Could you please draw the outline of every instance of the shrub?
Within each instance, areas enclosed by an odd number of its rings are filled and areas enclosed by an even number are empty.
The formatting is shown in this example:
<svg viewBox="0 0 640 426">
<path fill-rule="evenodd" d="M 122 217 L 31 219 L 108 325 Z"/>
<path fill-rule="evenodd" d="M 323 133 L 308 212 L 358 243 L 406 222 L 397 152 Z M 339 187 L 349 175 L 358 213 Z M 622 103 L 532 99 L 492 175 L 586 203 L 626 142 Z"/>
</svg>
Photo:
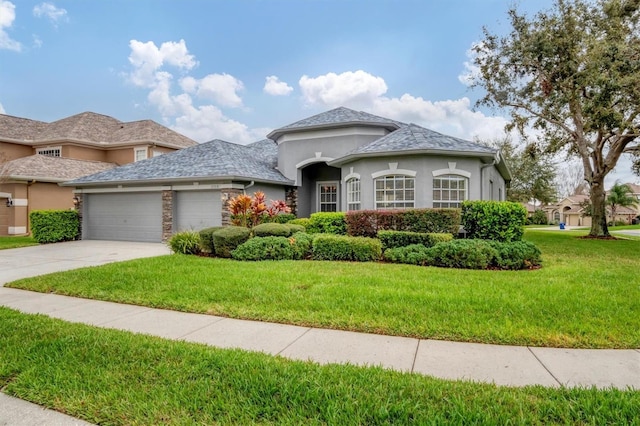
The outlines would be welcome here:
<svg viewBox="0 0 640 426">
<path fill-rule="evenodd" d="M 465 201 L 462 205 L 462 225 L 470 238 L 503 241 L 520 241 L 524 232 L 524 226 L 527 215 L 526 208 L 519 203 L 511 202 L 483 201 Z"/>
<path fill-rule="evenodd" d="M 288 238 L 280 236 L 268 236 L 266 237 L 256 237 L 248 240 L 237 247 L 232 253 L 232 257 L 237 260 L 248 261 L 277 260 L 288 260 L 293 259 L 293 255 L 292 244 Z"/>
<path fill-rule="evenodd" d="M 417 265 L 429 265 L 431 257 L 432 257 L 429 248 L 421 244 L 414 244 L 406 246 L 393 248 L 390 248 L 384 251 L 384 256 L 385 260 L 395 263 L 401 263 Z"/>
<path fill-rule="evenodd" d="M 346 235 L 346 229 L 345 212 L 318 212 L 312 214 L 310 218 L 310 222 L 308 227 L 306 227 L 307 232 L 314 233 L 324 233 L 340 235 Z"/>
<path fill-rule="evenodd" d="M 429 264 L 435 266 L 468 269 L 487 269 L 498 254 L 497 250 L 490 244 L 487 241 L 466 239 L 467 240 L 454 240 L 437 244 L 428 250 L 430 255 Z"/>
<path fill-rule="evenodd" d="M 449 233 L 457 235 L 460 224 L 460 213 L 458 209 L 409 209 L 407 210 L 396 210 L 392 211 L 374 210 L 351 211 L 346 214 L 347 234 L 353 236 L 362 236 L 375 237 L 378 231 L 385 230 L 390 230 L 425 233 Z"/>
<path fill-rule="evenodd" d="M 306 228 L 304 226 L 295 224 L 287 223 L 286 225 L 290 228 L 291 232 L 292 235 L 298 232 L 305 232 L 306 230 Z"/>
<path fill-rule="evenodd" d="M 289 213 L 290 209 L 283 200 L 272 200 L 269 207 L 267 207 L 264 193 L 260 191 L 256 191 L 252 197 L 245 194 L 241 194 L 233 198 L 228 201 L 228 211 L 230 212 L 233 225 L 239 226 L 252 227 L 264 222 L 270 222 L 274 221 L 274 217 L 282 213 Z"/>
<path fill-rule="evenodd" d="M 231 252 L 237 248 L 240 245 L 249 239 L 250 235 L 250 231 L 248 228 L 240 226 L 228 226 L 213 232 L 212 236 L 213 238 L 213 245 L 216 256 L 228 258 L 232 257 Z"/>
<path fill-rule="evenodd" d="M 29 217 L 31 225 L 31 231 L 34 239 L 39 243 L 52 243 L 77 239 L 79 234 L 79 219 L 78 212 L 74 210 L 35 210 L 30 213 Z"/>
<path fill-rule="evenodd" d="M 542 210 L 538 208 L 529 219 L 530 224 L 535 225 L 547 225 L 548 221 L 546 213 Z"/>
<path fill-rule="evenodd" d="M 200 234 L 195 231 L 181 231 L 171 236 L 167 243 L 170 248 L 174 253 L 195 255 L 193 254 L 199 254 L 201 250 L 200 241 Z"/>
<path fill-rule="evenodd" d="M 286 224 L 276 223 L 264 223 L 254 227 L 252 230 L 253 235 L 256 237 L 278 236 L 285 237 L 289 237 L 292 233 L 291 227 Z"/>
<path fill-rule="evenodd" d="M 516 270 L 527 269 L 541 265 L 541 253 L 538 247 L 528 241 L 498 242 L 491 241 L 490 243 L 497 252 L 495 257 L 492 262 L 493 266 L 500 269 L 511 270 Z"/>
<path fill-rule="evenodd" d="M 327 234 L 314 237 L 312 245 L 312 255 L 314 260 L 339 260 L 358 261 L 362 262 L 367 261 L 376 261 L 381 258 L 382 248 L 380 241 L 376 239 L 364 237 L 352 237 L 340 235 L 333 235 Z"/>
<path fill-rule="evenodd" d="M 292 220 L 296 219 L 296 218 L 295 214 L 289 213 L 279 213 L 272 216 L 268 216 L 267 221 L 273 223 L 279 223 L 283 224 L 288 223 Z"/>
<path fill-rule="evenodd" d="M 298 218 L 296 219 L 291 220 L 287 223 L 290 225 L 295 225 L 302 226 L 305 228 L 305 232 L 309 232 L 308 230 L 310 226 L 310 219 L 308 218 Z"/>
<path fill-rule="evenodd" d="M 215 252 L 213 238 L 213 233 L 218 230 L 222 229 L 224 227 L 218 226 L 212 227 L 203 229 L 199 231 L 200 241 L 200 247 L 202 252 L 208 254 L 214 254 Z"/>
<path fill-rule="evenodd" d="M 426 233 L 422 233 L 403 231 L 389 231 L 383 230 L 378 232 L 378 237 L 382 243 L 383 249 L 402 247 L 416 244 L 420 244 L 426 247 L 430 247 L 440 242 L 449 241 L 453 239 L 453 235 L 449 234 Z"/>
<path fill-rule="evenodd" d="M 311 253 L 313 237 L 307 233 L 301 232 L 297 232 L 288 239 L 291 243 L 291 247 L 293 251 L 293 259 L 298 260 L 306 259 L 311 257 Z"/>
</svg>

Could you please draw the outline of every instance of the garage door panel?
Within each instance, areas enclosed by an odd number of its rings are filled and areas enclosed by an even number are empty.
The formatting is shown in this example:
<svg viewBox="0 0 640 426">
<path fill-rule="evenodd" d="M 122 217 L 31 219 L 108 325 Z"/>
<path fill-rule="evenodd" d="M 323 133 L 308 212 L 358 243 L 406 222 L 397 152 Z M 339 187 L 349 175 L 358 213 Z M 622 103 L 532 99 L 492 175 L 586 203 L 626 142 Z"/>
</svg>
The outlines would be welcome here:
<svg viewBox="0 0 640 426">
<path fill-rule="evenodd" d="M 211 191 L 184 191 L 176 192 L 174 198 L 174 224 L 177 231 L 188 230 L 199 230 L 213 226 L 219 226 L 221 223 L 221 204 L 222 206 L 220 191 L 215 190 Z"/>
<path fill-rule="evenodd" d="M 87 194 L 84 229 L 85 238 L 89 239 L 108 240 L 135 241 L 161 242 L 162 237 L 162 201 L 160 193 L 119 193 L 115 194 Z"/>
</svg>

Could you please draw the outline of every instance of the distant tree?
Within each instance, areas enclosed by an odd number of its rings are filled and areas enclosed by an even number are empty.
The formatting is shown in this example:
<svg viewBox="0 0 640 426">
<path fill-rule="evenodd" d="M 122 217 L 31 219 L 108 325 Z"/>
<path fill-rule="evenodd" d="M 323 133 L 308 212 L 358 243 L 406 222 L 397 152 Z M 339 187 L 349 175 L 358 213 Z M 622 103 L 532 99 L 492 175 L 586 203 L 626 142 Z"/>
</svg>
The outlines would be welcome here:
<svg viewBox="0 0 640 426">
<path fill-rule="evenodd" d="M 575 159 L 572 161 L 568 159 L 562 162 L 562 167 L 559 167 L 557 171 L 555 184 L 557 197 L 559 199 L 563 199 L 572 195 L 579 194 L 583 194 L 587 195 L 589 192 L 588 184 L 584 179 L 584 174 L 581 162 L 576 162 Z"/>
<path fill-rule="evenodd" d="M 617 181 L 609 191 L 607 198 L 607 203 L 610 207 L 611 215 L 611 221 L 615 222 L 617 207 L 631 207 L 636 205 L 638 200 L 633 196 L 633 192 L 630 187 L 626 184 L 621 184 Z"/>
<path fill-rule="evenodd" d="M 640 0 L 556 0 L 551 10 L 538 13 L 531 20 L 512 6 L 508 13 L 512 29 L 509 35 L 502 37 L 491 34 L 485 27 L 483 40 L 475 46 L 477 73 L 474 85 L 485 89 L 485 95 L 477 104 L 506 109 L 511 113 L 511 128 L 517 128 L 525 138 L 529 124 L 539 132 L 537 143 L 541 151 L 548 153 L 564 153 L 580 158 L 583 167 L 584 177 L 590 188 L 590 200 L 593 207 L 592 226 L 589 235 L 593 237 L 608 236 L 604 182 L 606 176 L 613 170 L 622 154 L 637 149 L 636 139 L 640 134 Z"/>
<path fill-rule="evenodd" d="M 556 200 L 556 190 L 554 186 L 554 181 L 556 177 L 555 166 L 549 157 L 539 152 L 534 145 L 529 145 L 522 149 L 518 148 L 510 138 L 505 138 L 490 143 L 500 149 L 502 155 L 512 174 L 510 186 L 507 190 L 507 200 L 517 202 L 528 202 L 532 200 L 537 200 L 544 204 L 548 204 Z"/>
</svg>

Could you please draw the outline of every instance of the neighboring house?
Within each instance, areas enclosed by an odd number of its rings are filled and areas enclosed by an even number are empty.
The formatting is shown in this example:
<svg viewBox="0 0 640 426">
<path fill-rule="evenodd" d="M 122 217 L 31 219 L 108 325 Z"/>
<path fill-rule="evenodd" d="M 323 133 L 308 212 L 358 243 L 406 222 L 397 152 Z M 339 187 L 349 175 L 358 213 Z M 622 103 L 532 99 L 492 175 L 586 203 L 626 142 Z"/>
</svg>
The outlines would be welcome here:
<svg viewBox="0 0 640 426">
<path fill-rule="evenodd" d="M 21 235 L 29 232 L 28 216 L 32 210 L 47 209 L 65 209 L 74 208 L 74 195 L 71 187 L 59 187 L 60 183 L 129 163 L 198 144 L 192 140 L 150 120 L 123 122 L 108 116 L 87 112 L 48 123 L 0 114 L 0 235 Z"/>
<path fill-rule="evenodd" d="M 476 143 L 448 136 L 417 126 L 345 108 L 338 108 L 274 130 L 267 139 L 245 146 L 218 140 L 187 148 L 165 156 L 127 165 L 65 183 L 75 187 L 83 219 L 83 238 L 152 241 L 166 240 L 174 231 L 196 229 L 230 223 L 226 202 L 240 193 L 265 192 L 267 199 L 285 199 L 299 217 L 307 217 L 313 212 L 370 209 L 397 209 L 426 207 L 455 208 L 467 199 L 504 200 L 510 174 L 498 151 Z"/>
</svg>

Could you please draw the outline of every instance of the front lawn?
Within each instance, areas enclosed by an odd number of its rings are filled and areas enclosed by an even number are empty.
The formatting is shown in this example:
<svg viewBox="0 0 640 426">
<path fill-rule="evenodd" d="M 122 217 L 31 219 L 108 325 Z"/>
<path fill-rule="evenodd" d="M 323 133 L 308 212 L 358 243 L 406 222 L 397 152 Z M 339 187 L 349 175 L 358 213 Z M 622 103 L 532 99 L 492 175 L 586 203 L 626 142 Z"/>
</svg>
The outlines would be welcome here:
<svg viewBox="0 0 640 426">
<path fill-rule="evenodd" d="M 185 311 L 309 326 L 424 338 L 503 344 L 585 348 L 640 348 L 640 278 L 637 255 L 640 242 L 627 240 L 594 240 L 575 238 L 587 231 L 527 231 L 526 238 L 542 248 L 544 265 L 542 269 L 529 271 L 473 271 L 391 264 L 306 261 L 239 262 L 231 260 L 175 255 L 137 260 L 25 279 L 12 283 L 11 287 Z"/>
<path fill-rule="evenodd" d="M 124 425 L 193 424 L 280 424 L 284 425 L 359 424 L 364 425 L 399 424 L 633 424 L 637 422 L 640 392 L 590 389 L 551 389 L 540 387 L 510 388 L 478 383 L 446 381 L 413 374 L 344 365 L 323 366 L 237 350 L 223 350 L 190 343 L 171 341 L 114 330 L 100 329 L 0 308 L 0 387 L 4 392 L 98 424 Z"/>
<path fill-rule="evenodd" d="M 39 244 L 30 236 L 0 236 L 0 250 L 32 246 Z"/>
</svg>

